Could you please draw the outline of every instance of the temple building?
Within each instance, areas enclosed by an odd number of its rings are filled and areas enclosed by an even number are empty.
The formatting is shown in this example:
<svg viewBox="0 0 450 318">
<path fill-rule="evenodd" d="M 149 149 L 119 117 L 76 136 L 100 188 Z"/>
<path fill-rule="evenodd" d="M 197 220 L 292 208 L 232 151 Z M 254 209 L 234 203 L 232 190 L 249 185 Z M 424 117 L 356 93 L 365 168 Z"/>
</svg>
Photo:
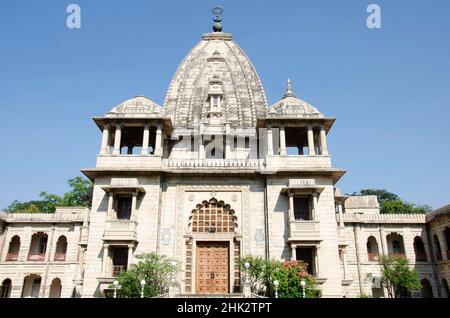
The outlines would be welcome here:
<svg viewBox="0 0 450 318">
<path fill-rule="evenodd" d="M 95 167 L 80 170 L 94 183 L 90 208 L 58 208 L 54 214 L 0 213 L 0 297 L 104 297 L 115 277 L 136 261 L 135 255 L 151 252 L 167 255 L 178 260 L 183 268 L 176 276 L 179 295 L 208 294 L 239 294 L 243 292 L 243 275 L 238 264 L 240 258 L 249 255 L 278 260 L 293 259 L 308 262 L 308 272 L 314 276 L 323 297 L 358 297 L 363 294 L 375 297 L 388 297 L 381 283 L 380 255 L 392 255 L 406 258 L 419 273 L 423 288 L 408 295 L 414 297 L 448 297 L 450 242 L 449 207 L 430 214 L 382 215 L 376 196 L 346 196 L 335 186 L 346 171 L 333 166 L 326 139 L 336 119 L 297 97 L 289 80 L 280 100 L 270 105 L 266 97 L 262 83 L 251 61 L 229 33 L 222 32 L 220 21 L 216 21 L 214 32 L 203 34 L 200 41 L 184 58 L 169 85 L 163 107 L 143 95 L 134 97 L 121 103 L 102 116 L 93 118 L 99 130 L 99 148 Z"/>
</svg>

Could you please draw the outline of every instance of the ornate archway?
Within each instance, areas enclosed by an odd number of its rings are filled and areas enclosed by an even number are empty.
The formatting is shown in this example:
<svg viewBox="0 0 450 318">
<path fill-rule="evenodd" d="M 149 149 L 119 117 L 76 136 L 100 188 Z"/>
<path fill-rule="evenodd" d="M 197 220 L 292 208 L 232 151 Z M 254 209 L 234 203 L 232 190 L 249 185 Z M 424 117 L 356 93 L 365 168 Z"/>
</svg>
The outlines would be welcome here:
<svg viewBox="0 0 450 318">
<path fill-rule="evenodd" d="M 209 200 L 196 205 L 189 216 L 187 237 L 186 244 L 186 263 L 185 292 L 190 293 L 195 292 L 200 294 L 219 293 L 228 293 L 231 291 L 237 291 L 240 287 L 240 273 L 238 263 L 240 255 L 240 243 L 236 238 L 236 231 L 238 226 L 237 219 L 235 212 L 230 205 L 213 197 Z"/>
</svg>

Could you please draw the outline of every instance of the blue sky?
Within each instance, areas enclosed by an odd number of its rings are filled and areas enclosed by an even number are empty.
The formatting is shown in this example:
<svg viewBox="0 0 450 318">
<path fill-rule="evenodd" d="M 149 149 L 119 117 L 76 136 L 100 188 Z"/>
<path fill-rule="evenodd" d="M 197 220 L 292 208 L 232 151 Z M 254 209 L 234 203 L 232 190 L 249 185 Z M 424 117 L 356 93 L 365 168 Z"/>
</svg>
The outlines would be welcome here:
<svg viewBox="0 0 450 318">
<path fill-rule="evenodd" d="M 0 177 L 0 208 L 5 208 L 13 199 L 24 200 L 36 199 L 41 190 L 60 194 L 67 190 L 67 179 L 80 174 L 79 168 L 93 167 L 100 146 L 101 134 L 90 118 L 103 114 L 125 99 L 142 94 L 161 104 L 172 76 L 183 57 L 200 39 L 201 34 L 211 30 L 211 7 L 219 3 L 224 6 L 224 31 L 232 32 L 236 41 L 251 58 L 261 78 L 270 104 L 282 96 L 287 77 L 291 79 L 297 96 L 311 103 L 328 116 L 338 117 L 328 141 L 334 165 L 349 171 L 337 185 L 348 193 L 370 187 L 385 188 L 414 203 L 431 205 L 435 208 L 450 202 L 450 127 L 448 123 L 450 94 L 450 0 L 410 0 L 382 1 L 378 0 L 316 1 L 164 1 L 74 0 L 82 9 L 82 28 L 73 31 L 66 27 L 68 1 L 42 0 L 38 1 L 4 0 L 0 3 L 0 134 L 1 138 Z M 366 27 L 366 8 L 369 3 L 378 3 L 382 10 L 382 28 L 374 31 Z"/>
</svg>

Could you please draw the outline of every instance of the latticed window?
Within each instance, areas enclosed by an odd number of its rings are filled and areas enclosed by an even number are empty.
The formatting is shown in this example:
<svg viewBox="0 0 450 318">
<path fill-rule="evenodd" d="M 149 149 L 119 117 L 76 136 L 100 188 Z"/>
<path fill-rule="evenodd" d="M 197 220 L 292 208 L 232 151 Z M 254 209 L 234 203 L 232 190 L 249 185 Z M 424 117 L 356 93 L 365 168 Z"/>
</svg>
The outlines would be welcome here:
<svg viewBox="0 0 450 318">
<path fill-rule="evenodd" d="M 191 220 L 192 233 L 234 233 L 236 224 L 235 221 L 234 210 L 230 209 L 230 206 L 222 201 L 218 201 L 212 198 L 209 202 L 205 201 L 201 204 L 197 205 L 196 209 L 192 211 Z"/>
</svg>

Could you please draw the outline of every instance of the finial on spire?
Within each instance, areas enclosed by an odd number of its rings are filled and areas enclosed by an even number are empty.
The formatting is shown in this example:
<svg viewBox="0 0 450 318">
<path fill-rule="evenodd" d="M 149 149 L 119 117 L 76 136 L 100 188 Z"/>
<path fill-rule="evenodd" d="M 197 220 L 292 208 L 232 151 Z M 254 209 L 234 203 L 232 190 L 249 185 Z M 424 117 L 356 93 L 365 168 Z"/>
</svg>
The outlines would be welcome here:
<svg viewBox="0 0 450 318">
<path fill-rule="evenodd" d="M 212 10 L 213 15 L 214 13 L 215 18 L 213 18 L 214 23 L 215 22 L 213 26 L 213 31 L 216 32 L 221 32 L 222 30 L 222 26 L 221 24 L 223 11 L 223 7 L 221 6 L 215 6 Z"/>
<path fill-rule="evenodd" d="M 292 90 L 290 78 L 289 80 L 288 78 L 287 83 L 285 93 L 283 98 L 290 97 L 295 97 L 295 96 Z"/>
</svg>

